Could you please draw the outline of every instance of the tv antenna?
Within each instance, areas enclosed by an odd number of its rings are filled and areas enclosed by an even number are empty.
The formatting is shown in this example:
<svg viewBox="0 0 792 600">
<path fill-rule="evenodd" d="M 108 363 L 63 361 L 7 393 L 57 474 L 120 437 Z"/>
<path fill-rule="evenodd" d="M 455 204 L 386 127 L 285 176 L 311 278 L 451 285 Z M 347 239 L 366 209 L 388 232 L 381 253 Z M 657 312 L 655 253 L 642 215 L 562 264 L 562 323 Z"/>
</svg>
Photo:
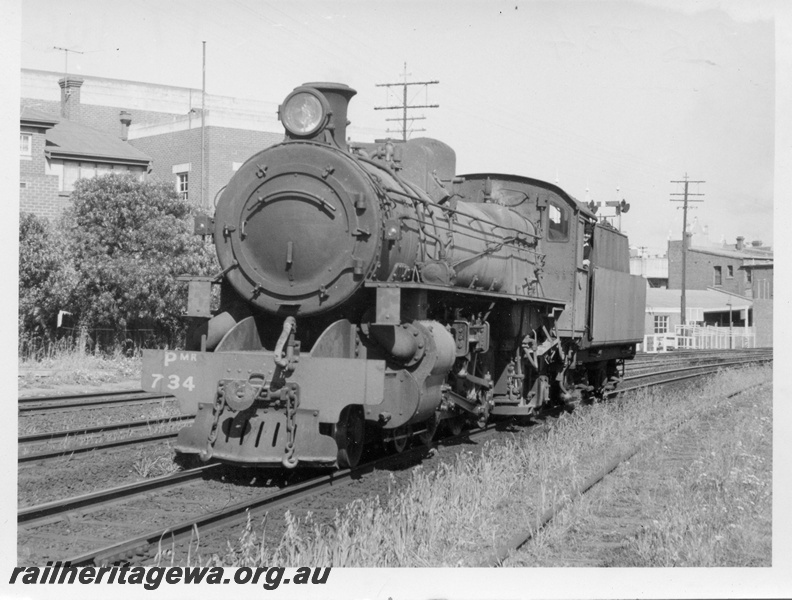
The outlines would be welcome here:
<svg viewBox="0 0 792 600">
<path fill-rule="evenodd" d="M 84 54 L 84 52 L 74 50 L 62 47 L 53 47 L 53 49 L 64 51 L 65 58 L 64 77 L 65 80 L 68 80 L 68 56 L 69 52 L 77 54 Z M 66 89 L 67 94 L 71 91 Z"/>
</svg>

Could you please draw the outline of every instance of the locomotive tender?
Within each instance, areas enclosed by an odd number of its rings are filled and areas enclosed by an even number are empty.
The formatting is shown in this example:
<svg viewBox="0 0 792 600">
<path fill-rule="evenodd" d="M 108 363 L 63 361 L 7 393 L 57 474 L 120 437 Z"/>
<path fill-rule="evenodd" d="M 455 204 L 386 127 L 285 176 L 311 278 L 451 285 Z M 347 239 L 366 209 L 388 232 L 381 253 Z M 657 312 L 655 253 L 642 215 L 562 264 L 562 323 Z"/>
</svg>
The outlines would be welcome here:
<svg viewBox="0 0 792 600">
<path fill-rule="evenodd" d="M 428 444 L 441 422 L 452 431 L 500 415 L 529 416 L 545 406 L 596 397 L 614 385 L 643 335 L 645 282 L 629 274 L 628 239 L 556 185 L 525 177 L 492 173 L 456 176 L 454 150 L 433 139 L 347 145 L 347 106 L 355 91 L 344 84 L 312 83 L 295 88 L 278 110 L 287 135 L 284 142 L 257 153 L 239 168 L 219 198 L 213 219 L 196 220 L 196 233 L 212 234 L 222 271 L 217 277 L 189 277 L 188 317 L 193 321 L 186 350 L 144 351 L 143 389 L 176 395 L 183 413 L 196 414 L 194 423 L 178 433 L 177 452 L 255 466 L 355 466 L 367 439 L 376 438 L 400 451 L 413 436 Z M 212 286 L 220 284 L 220 308 L 210 311 Z"/>
</svg>

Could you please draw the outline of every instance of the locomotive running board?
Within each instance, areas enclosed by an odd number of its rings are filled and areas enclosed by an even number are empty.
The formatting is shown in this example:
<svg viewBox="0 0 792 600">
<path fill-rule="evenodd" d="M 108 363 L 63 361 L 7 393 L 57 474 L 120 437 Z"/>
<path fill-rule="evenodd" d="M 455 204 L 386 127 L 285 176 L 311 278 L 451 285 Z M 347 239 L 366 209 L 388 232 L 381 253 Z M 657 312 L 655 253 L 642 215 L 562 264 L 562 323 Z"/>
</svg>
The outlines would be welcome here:
<svg viewBox="0 0 792 600">
<path fill-rule="evenodd" d="M 478 289 L 465 288 L 422 283 L 406 282 L 387 282 L 365 281 L 363 287 L 372 288 L 388 288 L 432 291 L 458 294 L 507 300 L 518 302 L 538 303 L 546 305 L 550 307 L 564 309 L 567 303 L 563 300 L 521 295 Z"/>
</svg>

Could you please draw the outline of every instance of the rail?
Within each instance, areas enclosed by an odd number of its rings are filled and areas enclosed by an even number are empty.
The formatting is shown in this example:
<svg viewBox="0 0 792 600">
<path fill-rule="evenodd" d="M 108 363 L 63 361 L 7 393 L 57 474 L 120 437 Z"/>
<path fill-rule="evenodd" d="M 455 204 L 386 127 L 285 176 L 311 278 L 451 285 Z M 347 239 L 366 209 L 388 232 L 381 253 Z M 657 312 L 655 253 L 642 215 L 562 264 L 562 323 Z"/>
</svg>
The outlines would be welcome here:
<svg viewBox="0 0 792 600">
<path fill-rule="evenodd" d="M 147 403 L 159 400 L 173 400 L 173 396 L 169 394 L 154 394 L 138 390 L 124 390 L 126 391 L 104 392 L 80 394 L 22 397 L 18 398 L 18 413 L 44 412 L 78 408 L 93 408 L 115 406 L 127 404 Z"/>
<path fill-rule="evenodd" d="M 347 483 L 359 476 L 384 466 L 395 460 L 404 460 L 412 453 L 420 455 L 426 452 L 426 448 L 417 448 L 404 454 L 376 459 L 353 470 L 337 471 L 296 483 L 265 497 L 257 496 L 222 509 L 209 512 L 173 525 L 130 538 L 68 559 L 75 566 L 92 564 L 101 565 L 147 561 L 155 556 L 157 547 L 166 544 L 188 541 L 197 528 L 205 531 L 236 522 L 250 511 L 257 511 L 285 506 L 301 498 L 317 494 L 334 486 Z M 76 508 L 101 506 L 106 503 L 115 503 L 158 486 L 176 485 L 175 477 L 196 478 L 197 469 L 153 480 L 118 487 L 114 489 L 24 509 L 18 513 L 18 523 L 28 526 L 50 522 Z M 740 366 L 751 363 L 772 361 L 772 355 L 764 354 L 733 361 L 658 372 L 654 371 L 651 375 L 631 376 L 631 380 L 646 380 L 643 384 L 613 391 L 609 395 L 623 394 L 641 388 L 658 386 L 716 373 L 724 368 Z M 446 441 L 451 443 L 460 438 L 473 438 L 497 427 L 494 423 L 483 428 L 467 431 Z M 211 464 L 200 468 L 206 470 L 220 468 L 219 464 Z M 677 376 L 660 380 L 655 378 L 672 373 Z M 679 372 L 688 372 L 680 376 Z"/>
</svg>

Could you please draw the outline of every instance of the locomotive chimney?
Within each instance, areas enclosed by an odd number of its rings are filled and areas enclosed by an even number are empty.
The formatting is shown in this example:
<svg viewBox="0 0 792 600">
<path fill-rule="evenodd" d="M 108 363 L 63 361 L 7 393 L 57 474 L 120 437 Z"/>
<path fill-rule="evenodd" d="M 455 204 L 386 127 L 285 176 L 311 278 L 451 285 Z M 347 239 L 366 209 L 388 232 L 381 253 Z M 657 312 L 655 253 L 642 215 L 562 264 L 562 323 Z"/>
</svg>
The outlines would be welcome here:
<svg viewBox="0 0 792 600">
<path fill-rule="evenodd" d="M 304 84 L 305 87 L 313 87 L 322 93 L 326 98 L 330 106 L 331 116 L 328 128 L 332 131 L 333 138 L 338 147 L 347 151 L 346 135 L 347 119 L 347 112 L 349 101 L 357 92 L 345 84 L 321 82 Z"/>
</svg>

